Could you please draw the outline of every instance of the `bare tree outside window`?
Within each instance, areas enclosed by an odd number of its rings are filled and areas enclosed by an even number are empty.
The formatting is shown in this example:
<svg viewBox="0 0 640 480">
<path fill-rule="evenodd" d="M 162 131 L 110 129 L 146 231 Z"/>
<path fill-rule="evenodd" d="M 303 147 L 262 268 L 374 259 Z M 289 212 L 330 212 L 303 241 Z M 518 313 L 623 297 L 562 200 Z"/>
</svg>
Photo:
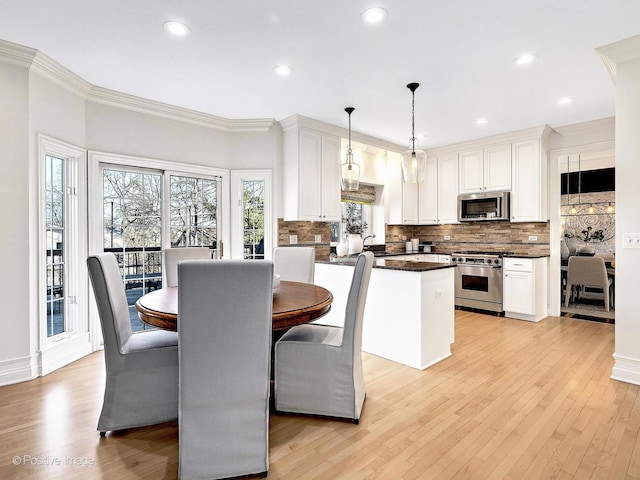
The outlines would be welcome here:
<svg viewBox="0 0 640 480">
<path fill-rule="evenodd" d="M 242 180 L 243 200 L 243 213 L 244 259 L 264 259 L 264 229 L 265 213 L 264 209 L 265 199 L 265 184 L 264 180 Z"/>
<path fill-rule="evenodd" d="M 50 155 L 45 155 L 45 200 L 44 204 L 45 212 L 46 270 L 46 298 L 47 336 L 51 337 L 65 332 L 65 293 L 64 282 L 65 260 L 65 193 L 64 172 L 65 164 L 64 160 Z"/>
</svg>

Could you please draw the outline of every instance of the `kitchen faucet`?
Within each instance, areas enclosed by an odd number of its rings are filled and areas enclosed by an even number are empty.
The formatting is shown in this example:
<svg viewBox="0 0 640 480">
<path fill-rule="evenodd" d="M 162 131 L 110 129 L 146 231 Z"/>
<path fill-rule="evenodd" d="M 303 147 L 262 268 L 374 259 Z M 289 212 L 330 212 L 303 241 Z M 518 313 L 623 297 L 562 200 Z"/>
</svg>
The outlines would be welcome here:
<svg viewBox="0 0 640 480">
<path fill-rule="evenodd" d="M 363 245 L 364 245 L 367 239 L 370 238 L 375 238 L 375 234 L 371 234 L 373 235 L 368 235 L 364 237 L 363 241 Z"/>
</svg>

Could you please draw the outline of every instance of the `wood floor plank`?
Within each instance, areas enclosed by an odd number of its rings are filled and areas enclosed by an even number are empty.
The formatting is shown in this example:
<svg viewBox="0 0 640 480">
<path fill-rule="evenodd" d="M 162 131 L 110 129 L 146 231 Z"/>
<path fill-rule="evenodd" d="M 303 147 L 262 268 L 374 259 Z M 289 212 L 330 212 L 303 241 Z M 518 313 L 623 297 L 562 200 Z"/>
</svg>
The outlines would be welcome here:
<svg viewBox="0 0 640 480">
<path fill-rule="evenodd" d="M 270 415 L 270 479 L 456 480 L 516 479 L 521 480 L 602 478 L 640 480 L 640 387 L 609 379 L 613 365 L 614 325 L 552 316 L 535 323 L 464 311 L 456 311 L 456 335 L 451 357 L 421 372 L 365 353 L 363 357 L 367 396 L 360 424 L 308 416 Z M 0 479 L 78 479 L 109 478 L 145 480 L 178 478 L 178 427 L 176 422 L 113 433 L 101 439 L 95 429 L 102 400 L 104 369 L 102 353 L 93 354 L 45 377 L 0 389 Z M 15 456 L 21 465 L 12 464 Z"/>
</svg>

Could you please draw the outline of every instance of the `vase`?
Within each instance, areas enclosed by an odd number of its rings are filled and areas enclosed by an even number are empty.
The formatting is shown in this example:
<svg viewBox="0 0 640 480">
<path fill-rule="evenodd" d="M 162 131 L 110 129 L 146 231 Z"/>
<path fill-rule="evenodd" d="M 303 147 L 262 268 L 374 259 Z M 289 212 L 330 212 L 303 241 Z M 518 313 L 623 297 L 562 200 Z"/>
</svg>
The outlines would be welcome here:
<svg viewBox="0 0 640 480">
<path fill-rule="evenodd" d="M 349 245 L 346 240 L 342 239 L 336 246 L 336 255 L 339 257 L 343 257 L 348 254 L 349 250 Z"/>
<path fill-rule="evenodd" d="M 564 261 L 565 260 L 570 256 L 570 251 L 565 240 L 561 240 L 561 245 L 560 249 L 561 257 Z"/>
<path fill-rule="evenodd" d="M 567 238 L 566 243 L 569 250 L 569 255 L 571 256 L 576 255 L 577 247 L 577 239 L 573 237 L 571 238 Z"/>
<path fill-rule="evenodd" d="M 577 252 L 578 255 L 583 256 L 594 256 L 596 252 L 594 247 L 588 244 L 585 244 L 585 245 L 579 248 Z"/>
<path fill-rule="evenodd" d="M 352 255 L 353 254 L 357 254 L 363 251 L 363 240 L 360 234 L 348 234 L 348 254 Z"/>
</svg>

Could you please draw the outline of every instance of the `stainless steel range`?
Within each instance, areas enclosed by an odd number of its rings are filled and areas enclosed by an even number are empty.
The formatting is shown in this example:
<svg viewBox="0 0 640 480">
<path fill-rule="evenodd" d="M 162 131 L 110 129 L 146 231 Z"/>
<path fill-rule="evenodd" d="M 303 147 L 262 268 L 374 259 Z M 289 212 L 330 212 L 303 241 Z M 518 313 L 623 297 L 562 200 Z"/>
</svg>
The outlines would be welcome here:
<svg viewBox="0 0 640 480">
<path fill-rule="evenodd" d="M 503 313 L 503 292 L 502 253 L 474 252 L 467 252 L 453 253 L 451 259 L 452 263 L 457 265 L 456 270 L 455 301 L 456 306 L 467 307 Z"/>
</svg>

